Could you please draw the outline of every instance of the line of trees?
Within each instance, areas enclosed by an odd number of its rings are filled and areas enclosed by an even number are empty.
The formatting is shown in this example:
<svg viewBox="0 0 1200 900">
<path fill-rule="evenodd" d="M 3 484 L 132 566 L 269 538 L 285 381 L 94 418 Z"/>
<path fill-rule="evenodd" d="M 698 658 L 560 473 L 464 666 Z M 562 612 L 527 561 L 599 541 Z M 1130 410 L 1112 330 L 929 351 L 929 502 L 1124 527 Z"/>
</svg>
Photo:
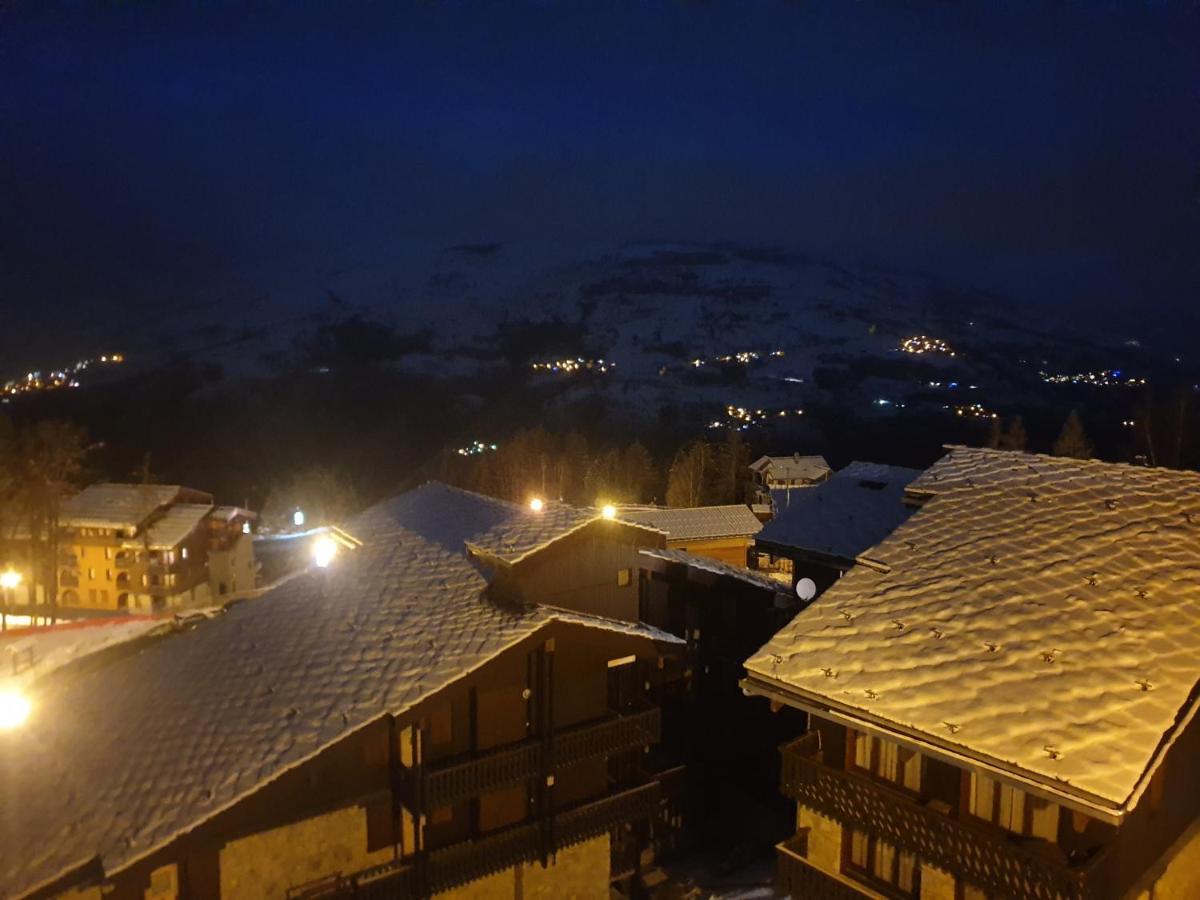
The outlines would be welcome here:
<svg viewBox="0 0 1200 900">
<path fill-rule="evenodd" d="M 439 477 L 458 486 L 521 503 L 534 496 L 559 499 L 576 505 L 657 503 L 675 506 L 689 506 L 748 501 L 750 451 L 738 431 L 730 431 L 723 442 L 695 440 L 678 449 L 668 461 L 659 461 L 638 441 L 622 446 L 593 447 L 577 431 L 558 436 L 540 427 L 518 431 L 496 450 L 465 459 L 448 454 Z"/>
<path fill-rule="evenodd" d="M 15 426 L 8 419 L 0 418 L 0 567 L 12 567 L 21 572 L 30 598 L 36 598 L 41 585 L 47 603 L 53 606 L 57 598 L 58 525 L 61 502 L 84 479 L 86 454 L 90 448 L 85 430 L 66 421 L 46 420 Z"/>
</svg>

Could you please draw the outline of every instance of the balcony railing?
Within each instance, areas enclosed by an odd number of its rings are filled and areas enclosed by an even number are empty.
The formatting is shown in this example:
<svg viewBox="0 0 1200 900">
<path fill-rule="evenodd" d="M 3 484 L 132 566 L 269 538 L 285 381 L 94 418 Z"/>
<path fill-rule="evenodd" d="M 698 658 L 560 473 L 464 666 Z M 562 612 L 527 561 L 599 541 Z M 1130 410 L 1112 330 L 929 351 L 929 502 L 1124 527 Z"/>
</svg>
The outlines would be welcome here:
<svg viewBox="0 0 1200 900">
<path fill-rule="evenodd" d="M 543 744 L 536 739 L 496 749 L 471 758 L 453 760 L 430 766 L 424 791 L 427 808 L 439 807 L 492 790 L 527 781 L 542 770 Z M 615 754 L 657 742 L 661 735 L 661 713 L 656 707 L 631 714 L 623 714 L 567 729 L 554 735 L 550 747 L 550 762 L 553 769 L 562 768 L 588 759 Z"/>
<path fill-rule="evenodd" d="M 126 551 L 117 553 L 114 558 L 114 565 L 119 570 L 129 569 L 135 565 L 137 561 L 137 557 L 135 553 Z"/>
<path fill-rule="evenodd" d="M 78 558 L 76 554 L 72 552 L 64 550 L 59 550 L 57 556 L 59 565 L 66 567 L 78 567 Z"/>
<path fill-rule="evenodd" d="M 1085 900 L 1099 895 L 1103 883 L 1102 870 L 1106 856 L 1102 850 L 1081 866 L 1070 866 L 1055 846 L 1040 842 L 1037 848 L 1015 836 L 955 818 L 924 805 L 909 796 L 854 773 L 823 765 L 818 732 L 810 732 L 782 749 L 782 789 L 787 796 L 842 823 L 871 834 L 916 854 L 921 859 L 995 894 L 1039 900 Z"/>
<path fill-rule="evenodd" d="M 289 898 L 348 897 L 375 899 L 417 897 L 448 890 L 521 863 L 532 862 L 591 837 L 601 834 L 618 825 L 652 815 L 659 800 L 659 783 L 651 782 L 556 813 L 552 821 L 547 844 L 541 821 L 528 822 L 432 851 L 427 858 L 382 865 L 350 875 L 339 875 L 320 883 L 311 883 L 289 893 Z"/>
<path fill-rule="evenodd" d="M 806 859 L 808 830 L 806 829 L 777 845 L 776 893 L 782 896 L 789 896 L 795 900 L 808 900 L 815 897 L 824 900 L 862 900 L 863 894 L 809 864 Z"/>
<path fill-rule="evenodd" d="M 69 570 L 64 570 L 60 575 L 59 580 L 60 586 L 64 588 L 79 588 L 79 578 L 76 572 Z"/>
</svg>

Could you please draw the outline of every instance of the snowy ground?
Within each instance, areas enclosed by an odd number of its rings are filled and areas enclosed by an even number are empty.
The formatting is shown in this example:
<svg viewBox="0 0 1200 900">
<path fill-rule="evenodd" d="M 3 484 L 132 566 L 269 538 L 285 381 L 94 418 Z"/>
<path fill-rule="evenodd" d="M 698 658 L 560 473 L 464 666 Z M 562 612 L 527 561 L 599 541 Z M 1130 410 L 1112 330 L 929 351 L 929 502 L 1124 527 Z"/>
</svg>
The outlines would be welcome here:
<svg viewBox="0 0 1200 900">
<path fill-rule="evenodd" d="M 60 668 L 99 651 L 172 627 L 172 620 L 152 617 L 125 617 L 118 619 L 67 623 L 49 627 L 12 630 L 0 636 L 0 690 L 22 688 Z"/>
</svg>

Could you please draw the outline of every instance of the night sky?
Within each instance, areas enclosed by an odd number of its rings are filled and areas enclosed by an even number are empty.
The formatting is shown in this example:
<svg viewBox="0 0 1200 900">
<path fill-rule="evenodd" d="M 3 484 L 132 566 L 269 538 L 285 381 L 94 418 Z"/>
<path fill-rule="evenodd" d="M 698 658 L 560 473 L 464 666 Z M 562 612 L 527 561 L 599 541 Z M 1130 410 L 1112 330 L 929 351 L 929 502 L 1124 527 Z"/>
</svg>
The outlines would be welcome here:
<svg viewBox="0 0 1200 900">
<path fill-rule="evenodd" d="M 85 348 L 131 318 L 238 291 L 279 295 L 352 258 L 410 255 L 465 241 L 588 243 L 650 238 L 763 242 L 930 271 L 1039 302 L 1164 314 L 1191 310 L 1200 286 L 1200 9 L 1196 2 L 1008 2 L 442 3 L 243 4 L 225 3 L 10 3 L 0 9 L 0 291 L 7 319 L 0 346 L 8 360 L 56 343 Z"/>
</svg>

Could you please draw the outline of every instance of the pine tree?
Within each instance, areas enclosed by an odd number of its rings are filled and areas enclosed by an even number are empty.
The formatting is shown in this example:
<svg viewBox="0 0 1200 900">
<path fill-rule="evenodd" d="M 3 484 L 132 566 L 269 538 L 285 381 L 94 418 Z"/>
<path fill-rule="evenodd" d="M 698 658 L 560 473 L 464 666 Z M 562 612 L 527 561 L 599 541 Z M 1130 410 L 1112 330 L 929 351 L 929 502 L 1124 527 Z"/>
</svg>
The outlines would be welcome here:
<svg viewBox="0 0 1200 900">
<path fill-rule="evenodd" d="M 1026 450 L 1029 441 L 1020 415 L 1014 417 L 1000 439 L 999 449 L 1022 452 Z"/>
<path fill-rule="evenodd" d="M 1087 437 L 1081 419 L 1076 410 L 1072 410 L 1067 418 L 1059 435 L 1052 447 L 1052 453 L 1056 456 L 1067 457 L 1077 459 L 1091 459 L 1094 453 L 1094 446 Z"/>
</svg>

